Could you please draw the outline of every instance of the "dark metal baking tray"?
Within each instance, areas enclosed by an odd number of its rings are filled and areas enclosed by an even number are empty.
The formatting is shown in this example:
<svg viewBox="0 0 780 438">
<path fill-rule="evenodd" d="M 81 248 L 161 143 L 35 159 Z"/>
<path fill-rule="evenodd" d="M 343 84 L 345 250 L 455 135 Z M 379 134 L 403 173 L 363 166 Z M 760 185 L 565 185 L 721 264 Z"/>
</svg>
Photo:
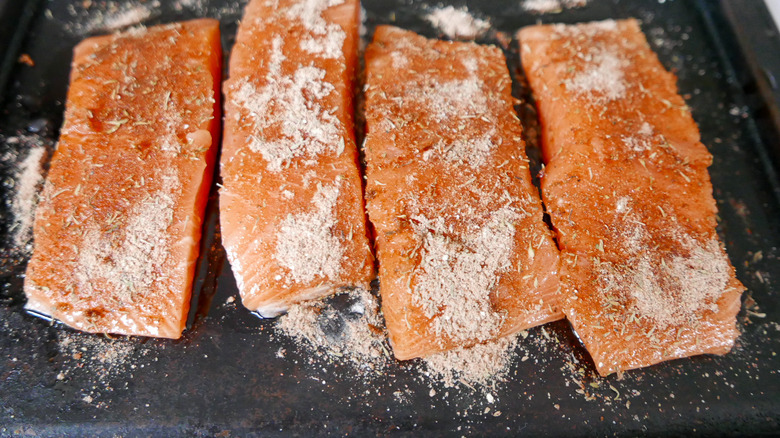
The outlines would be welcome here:
<svg viewBox="0 0 780 438">
<path fill-rule="evenodd" d="M 610 18 L 637 17 L 663 64 L 679 76 L 679 86 L 715 159 L 710 171 L 720 212 L 719 230 L 738 275 L 748 289 L 738 324 L 742 333 L 733 352 L 723 357 L 705 356 L 679 360 L 605 379 L 596 377 L 590 360 L 563 321 L 529 331 L 512 368 L 509 382 L 485 392 L 467 388 L 447 389 L 420 376 L 416 361 L 393 365 L 371 381 L 357 376 L 348 365 L 318 361 L 286 339 L 271 334 L 273 321 L 257 319 L 235 302 L 236 287 L 219 242 L 216 197 L 211 198 L 198 283 L 199 306 L 184 337 L 177 341 L 135 338 L 118 341 L 125 359 L 121 363 L 70 347 L 104 339 L 98 336 L 82 335 L 24 313 L 22 287 L 25 259 L 8 252 L 8 205 L 0 205 L 0 245 L 4 251 L 0 268 L 0 435 L 65 436 L 434 435 L 657 436 L 770 435 L 780 432 L 780 322 L 779 289 L 780 205 L 768 139 L 777 134 L 754 76 L 719 2 L 700 0 L 593 0 L 585 7 L 542 16 L 523 11 L 521 0 L 464 1 L 472 13 L 491 20 L 494 29 L 511 36 L 519 27 L 538 22 L 574 22 Z M 82 25 L 92 18 L 83 7 L 92 2 L 92 9 L 124 4 L 120 1 L 59 0 L 20 2 L 0 1 L 0 38 L 7 42 L 0 78 L 7 77 L 0 117 L 0 155 L 14 146 L 7 138 L 31 133 L 54 141 L 61 123 L 72 47 L 91 30 Z M 164 1 L 143 23 L 152 24 L 205 16 L 220 18 L 228 55 L 243 1 Z M 395 24 L 433 37 L 438 34 L 422 17 L 433 4 L 410 0 L 365 0 L 369 35 L 376 24 Z M 515 44 L 506 47 L 510 71 L 519 71 Z M 33 67 L 15 61 L 23 52 L 36 62 Z M 491 32 L 481 42 L 498 43 L 501 36 Z M 11 188 L 2 183 L 0 193 L 5 201 Z M 740 31 L 749 30 L 751 23 L 737 23 Z M 0 168 L 7 180 L 8 162 Z M 93 356 L 93 364 L 78 356 Z"/>
</svg>

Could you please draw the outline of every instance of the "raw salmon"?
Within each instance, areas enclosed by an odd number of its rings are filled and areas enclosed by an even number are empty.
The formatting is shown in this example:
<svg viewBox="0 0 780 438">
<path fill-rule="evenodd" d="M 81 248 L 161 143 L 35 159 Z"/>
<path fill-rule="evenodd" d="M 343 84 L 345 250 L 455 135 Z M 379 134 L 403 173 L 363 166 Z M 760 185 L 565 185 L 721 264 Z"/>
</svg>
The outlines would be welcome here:
<svg viewBox="0 0 780 438">
<path fill-rule="evenodd" d="M 520 124 L 512 108 L 511 81 L 502 52 L 497 47 L 430 40 L 392 26 L 377 27 L 373 43 L 367 48 L 366 122 L 367 202 L 369 217 L 375 229 L 383 310 L 395 356 L 403 360 L 486 341 L 563 317 L 558 304 L 559 253 L 543 220 L 543 212 L 538 192 L 532 184 Z"/>
<path fill-rule="evenodd" d="M 213 172 L 220 122 L 219 94 L 221 49 L 217 20 L 196 20 L 182 23 L 131 30 L 125 33 L 87 39 L 75 48 L 65 120 L 36 215 L 34 227 L 35 250 L 28 266 L 24 289 L 28 298 L 27 308 L 83 331 L 176 338 L 180 337 L 186 322 L 201 232 L 201 223 Z"/>
<path fill-rule="evenodd" d="M 696 354 L 728 352 L 738 334 L 734 319 L 740 307 L 741 286 L 716 233 L 716 206 L 707 169 L 713 159 L 700 140 L 698 128 L 677 89 L 675 76 L 665 70 L 648 45 L 636 19 L 572 25 L 539 25 L 522 29 L 518 34 L 523 64 L 536 99 L 543 129 L 543 153 L 547 165 L 542 182 L 542 195 L 554 225 L 562 255 L 561 278 L 565 313 L 602 375 Z"/>
<path fill-rule="evenodd" d="M 231 57 L 229 79 L 225 84 L 226 106 L 225 134 L 221 162 L 220 216 L 223 242 L 245 306 L 267 317 L 276 316 L 294 303 L 327 295 L 342 286 L 368 286 L 374 275 L 374 263 L 368 239 L 360 176 L 353 127 L 353 82 L 357 61 L 358 1 L 306 0 L 255 1 L 248 4 Z"/>
</svg>

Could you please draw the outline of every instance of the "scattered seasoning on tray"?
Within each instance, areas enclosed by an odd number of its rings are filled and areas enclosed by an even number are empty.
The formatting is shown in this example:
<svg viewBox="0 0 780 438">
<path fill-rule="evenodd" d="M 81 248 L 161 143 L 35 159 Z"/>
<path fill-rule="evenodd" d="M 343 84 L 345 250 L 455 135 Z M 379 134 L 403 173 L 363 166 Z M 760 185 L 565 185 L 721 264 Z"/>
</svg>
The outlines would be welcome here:
<svg viewBox="0 0 780 438">
<path fill-rule="evenodd" d="M 426 21 L 430 22 L 435 28 L 451 39 L 473 39 L 478 37 L 485 33 L 490 27 L 490 21 L 474 17 L 469 11 L 467 7 L 456 8 L 451 6 L 440 8 L 435 8 L 425 16 Z"/>
<path fill-rule="evenodd" d="M 292 306 L 287 313 L 279 318 L 275 327 L 277 333 L 292 338 L 299 347 L 310 349 L 319 359 L 351 365 L 360 373 L 361 377 L 370 377 L 380 375 L 391 359 L 390 349 L 386 342 L 386 334 L 377 299 L 371 292 L 357 288 L 321 300 L 304 303 Z M 285 351 L 280 351 L 276 357 L 285 357 Z"/>
<path fill-rule="evenodd" d="M 175 0 L 173 4 L 174 9 L 178 11 L 185 9 L 187 9 L 199 12 L 203 11 L 204 5 L 204 0 Z"/>
<path fill-rule="evenodd" d="M 97 2 L 89 1 L 68 5 L 68 12 L 70 17 L 63 27 L 68 31 L 77 35 L 86 35 L 94 33 L 116 31 L 128 27 L 140 24 L 159 15 L 161 5 L 159 0 L 139 0 L 126 2 L 113 1 Z"/>
<path fill-rule="evenodd" d="M 215 2 L 209 2 L 209 0 L 174 0 L 172 4 L 173 9 L 178 12 L 185 11 L 193 14 L 193 18 L 206 16 L 217 19 L 234 17 L 239 20 L 243 11 L 244 6 L 248 3 L 249 0 L 226 0 Z M 210 7 L 210 4 L 217 3 Z"/>
<path fill-rule="evenodd" d="M 210 2 L 206 0 L 177 0 L 170 2 L 161 2 L 160 0 L 98 1 L 86 0 L 88 1 L 76 2 L 67 6 L 67 16 L 55 16 L 50 9 L 45 12 L 46 16 L 51 19 L 56 19 L 62 22 L 62 27 L 68 32 L 74 35 L 85 36 L 91 34 L 113 32 L 153 20 L 160 16 L 168 6 L 177 12 L 188 14 L 181 19 L 207 17 L 218 19 L 235 17 L 239 18 L 248 0 L 228 0 L 217 2 Z M 214 7 L 209 5 L 215 3 Z"/>
<path fill-rule="evenodd" d="M 81 400 L 86 403 L 95 403 L 97 407 L 108 407 L 99 399 L 102 394 L 126 387 L 128 383 L 133 377 L 133 371 L 140 368 L 144 368 L 146 364 L 142 358 L 148 355 L 151 351 L 147 345 L 137 343 L 134 339 L 122 337 L 114 339 L 104 335 L 100 335 L 76 332 L 61 327 L 57 334 L 57 347 L 62 359 L 62 367 L 56 377 L 57 381 L 68 381 L 72 375 L 74 381 L 88 382 L 80 389 Z"/>
<path fill-rule="evenodd" d="M 514 353 L 518 340 L 518 333 L 497 340 L 475 345 L 469 348 L 460 348 L 432 355 L 423 359 L 425 367 L 423 373 L 441 382 L 445 388 L 451 388 L 461 384 L 472 388 L 493 386 L 497 383 L 507 382 L 510 366 L 516 357 Z"/>
<path fill-rule="evenodd" d="M 364 54 L 364 50 L 368 43 L 368 37 L 367 39 L 368 29 L 366 25 L 367 19 L 367 12 L 361 3 L 359 15 L 359 29 L 358 33 L 359 37 L 359 61 L 361 64 L 361 70 L 362 68 L 363 58 Z M 356 87 L 359 87 L 356 82 Z"/>
<path fill-rule="evenodd" d="M 745 313 L 744 324 L 748 324 L 752 321 L 748 317 L 758 318 L 759 320 L 767 317 L 766 313 L 762 312 L 759 307 L 757 303 L 752 296 L 752 292 L 748 291 L 745 298 L 743 306 Z"/>
<path fill-rule="evenodd" d="M 5 200 L 12 216 L 10 221 L 11 225 L 9 232 L 12 248 L 9 248 L 12 253 L 19 255 L 28 254 L 31 249 L 31 234 L 38 197 L 43 181 L 43 172 L 42 163 L 47 154 L 47 147 L 49 141 L 37 136 L 24 135 L 6 138 L 5 142 L 9 149 L 0 157 L 0 161 L 4 165 L 10 164 L 10 177 L 4 181 L 4 185 L 10 190 L 11 196 Z"/>
<path fill-rule="evenodd" d="M 630 398 L 640 395 L 640 391 L 633 388 L 635 379 L 619 374 L 617 378 L 606 378 L 599 376 L 592 367 L 580 362 L 574 355 L 570 355 L 560 368 L 568 380 L 565 385 L 573 389 L 572 399 L 578 396 L 588 401 L 594 401 L 606 406 L 617 405 L 623 405 L 627 408 L 630 407 Z"/>
<path fill-rule="evenodd" d="M 566 9 L 585 7 L 589 0 L 524 0 L 522 7 L 527 11 L 540 14 L 547 13 L 558 13 L 562 12 Z"/>
<path fill-rule="evenodd" d="M 462 348 L 434 355 L 416 362 L 395 362 L 388 344 L 383 322 L 376 297 L 370 292 L 360 289 L 353 289 L 322 300 L 295 305 L 284 315 L 280 317 L 275 326 L 276 333 L 293 339 L 297 346 L 311 353 L 308 359 L 329 364 L 347 365 L 359 372 L 359 376 L 369 382 L 391 370 L 394 364 L 401 367 L 414 363 L 412 370 L 418 373 L 420 380 L 429 386 L 429 396 L 434 400 L 450 398 L 450 388 L 468 389 L 469 410 L 476 414 L 475 407 L 494 403 L 498 398 L 503 383 L 521 378 L 510 374 L 512 366 L 515 362 L 533 359 L 539 364 L 544 360 L 538 352 L 549 350 L 560 343 L 557 338 L 544 331 L 531 335 L 526 331 L 469 348 Z M 395 399 L 402 403 L 410 402 L 414 395 L 407 389 L 392 387 Z M 288 351 L 281 346 L 274 356 L 280 359 L 289 360 Z"/>
<path fill-rule="evenodd" d="M 32 67 L 36 66 L 34 61 L 30 56 L 29 54 L 24 53 L 19 56 L 18 61 L 20 63 L 24 64 L 28 66 Z"/>
</svg>

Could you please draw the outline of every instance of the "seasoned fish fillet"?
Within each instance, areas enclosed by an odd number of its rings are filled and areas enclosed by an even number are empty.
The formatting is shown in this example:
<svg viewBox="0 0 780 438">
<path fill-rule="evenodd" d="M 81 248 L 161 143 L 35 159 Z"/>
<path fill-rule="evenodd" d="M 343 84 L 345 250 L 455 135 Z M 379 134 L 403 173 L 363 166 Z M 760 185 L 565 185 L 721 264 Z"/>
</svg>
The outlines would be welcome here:
<svg viewBox="0 0 780 438">
<path fill-rule="evenodd" d="M 700 140 L 699 132 L 683 99 L 678 95 L 675 76 L 665 70 L 648 45 L 636 19 L 571 25 L 541 25 L 524 28 L 518 34 L 523 64 L 537 101 L 543 132 L 543 152 L 547 165 L 542 182 L 542 195 L 555 227 L 562 256 L 563 310 L 602 374 L 648 366 L 666 360 L 705 353 L 723 354 L 729 351 L 738 335 L 735 322 L 743 289 L 716 233 L 716 206 L 707 169 L 713 159 Z"/>
<path fill-rule="evenodd" d="M 374 260 L 368 240 L 358 161 L 353 129 L 353 83 L 357 61 L 358 1 L 300 0 L 281 0 L 274 2 L 255 0 L 247 6 L 231 56 L 229 79 L 225 84 L 226 106 L 225 132 L 221 162 L 220 216 L 223 242 L 245 306 L 265 316 L 276 316 L 294 303 L 327 295 L 342 286 L 368 286 L 374 275 Z"/>
<path fill-rule="evenodd" d="M 212 179 L 220 122 L 219 88 L 221 67 L 221 49 L 218 22 L 214 20 L 198 20 L 131 31 L 121 34 L 87 39 L 75 48 L 64 125 L 33 225 L 35 246 L 24 284 L 29 310 L 53 317 L 82 331 L 178 338 L 185 327 L 199 246 L 202 217 Z"/>
<path fill-rule="evenodd" d="M 367 49 L 366 121 L 367 203 L 370 220 L 375 228 L 383 310 L 395 356 L 402 360 L 487 341 L 563 317 L 558 304 L 559 253 L 545 224 L 538 192 L 531 182 L 520 124 L 512 108 L 511 81 L 502 52 L 497 47 L 430 40 L 395 27 L 377 27 L 373 43 Z"/>
</svg>

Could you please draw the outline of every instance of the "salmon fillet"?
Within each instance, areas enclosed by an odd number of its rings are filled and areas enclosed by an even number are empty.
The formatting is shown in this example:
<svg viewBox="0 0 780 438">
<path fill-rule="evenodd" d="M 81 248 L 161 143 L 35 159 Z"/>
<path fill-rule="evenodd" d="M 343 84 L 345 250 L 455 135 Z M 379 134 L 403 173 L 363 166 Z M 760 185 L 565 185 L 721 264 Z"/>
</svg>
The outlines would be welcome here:
<svg viewBox="0 0 780 438">
<path fill-rule="evenodd" d="M 520 124 L 514 112 L 510 78 L 502 52 L 497 47 L 430 40 L 399 28 L 380 26 L 366 52 L 366 120 L 367 204 L 370 221 L 375 228 L 383 311 L 396 359 L 404 360 L 490 340 L 563 317 L 558 304 L 558 251 L 542 218 L 543 212 L 537 189 L 532 185 Z"/>
<path fill-rule="evenodd" d="M 700 140 L 699 131 L 682 97 L 677 92 L 675 75 L 666 71 L 649 47 L 636 19 L 571 25 L 540 25 L 523 28 L 518 34 L 523 64 L 536 99 L 542 125 L 543 155 L 547 165 L 542 181 L 543 199 L 550 214 L 562 254 L 561 278 L 565 313 L 602 375 L 647 366 L 670 359 L 705 353 L 726 354 L 739 334 L 734 321 L 740 307 L 741 285 L 716 233 L 716 206 L 707 169 L 713 159 Z"/>
<path fill-rule="evenodd" d="M 247 5 L 230 61 L 230 77 L 224 86 L 226 101 L 225 133 L 221 163 L 220 216 L 223 242 L 245 307 L 267 317 L 277 316 L 294 303 L 323 296 L 345 286 L 368 286 L 374 275 L 374 261 L 368 239 L 353 122 L 353 82 L 357 60 L 358 0 L 284 0 L 272 2 L 256 0 Z"/>
<path fill-rule="evenodd" d="M 201 232 L 202 217 L 212 179 L 220 122 L 219 88 L 221 68 L 221 46 L 217 20 L 196 20 L 176 24 L 131 30 L 125 33 L 87 39 L 75 47 L 65 120 L 34 222 L 34 252 L 27 268 L 24 287 L 29 311 L 50 316 L 82 331 L 175 338 L 180 338 L 186 323 Z"/>
</svg>

